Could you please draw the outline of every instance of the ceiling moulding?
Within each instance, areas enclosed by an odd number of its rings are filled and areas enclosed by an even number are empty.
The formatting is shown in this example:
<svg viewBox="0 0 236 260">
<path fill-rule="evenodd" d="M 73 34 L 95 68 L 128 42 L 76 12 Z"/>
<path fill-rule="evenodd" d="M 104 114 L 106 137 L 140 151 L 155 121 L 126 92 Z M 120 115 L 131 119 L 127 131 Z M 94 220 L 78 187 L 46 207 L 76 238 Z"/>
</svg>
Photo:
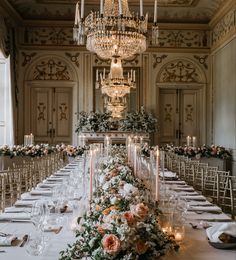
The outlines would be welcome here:
<svg viewBox="0 0 236 260">
<path fill-rule="evenodd" d="M 209 23 L 210 28 L 213 28 L 230 10 L 235 9 L 236 9 L 236 1 L 234 0 L 225 0 L 222 4 L 221 6 L 213 17 Z"/>
<path fill-rule="evenodd" d="M 184 7 L 189 7 L 194 6 L 200 1 L 198 0 L 167 0 L 169 1 L 163 0 L 158 0 L 158 6 L 165 6 Z M 66 4 L 70 5 L 72 4 L 76 4 L 77 0 L 36 0 L 37 3 L 44 4 L 61 4 L 66 5 Z M 91 5 L 98 5 L 98 1 L 96 0 L 87 0 L 86 3 L 86 4 Z M 134 1 L 130 1 L 129 4 L 131 6 L 138 6 L 139 4 L 139 0 L 132 0 Z M 153 6 L 153 0 L 146 0 L 145 2 L 145 6 Z"/>
<path fill-rule="evenodd" d="M 11 6 L 7 0 L 0 0 L 0 7 L 2 7 L 4 12 L 5 13 L 2 13 L 3 16 L 7 16 L 10 20 L 14 20 L 12 21 L 18 24 L 20 23 L 20 25 L 23 21 L 22 17 L 21 17 L 15 9 Z M 1 13 L 1 8 L 0 10 Z"/>
</svg>

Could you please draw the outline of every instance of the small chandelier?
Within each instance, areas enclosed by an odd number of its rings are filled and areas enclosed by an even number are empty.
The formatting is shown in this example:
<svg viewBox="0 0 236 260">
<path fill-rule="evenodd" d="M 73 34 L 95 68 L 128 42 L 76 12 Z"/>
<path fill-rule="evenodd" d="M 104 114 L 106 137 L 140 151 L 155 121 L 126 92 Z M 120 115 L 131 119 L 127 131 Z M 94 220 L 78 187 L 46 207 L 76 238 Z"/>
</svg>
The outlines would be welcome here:
<svg viewBox="0 0 236 260">
<path fill-rule="evenodd" d="M 121 118 L 124 112 L 127 107 L 126 102 L 126 95 L 129 94 L 131 89 L 136 87 L 136 77 L 135 70 L 131 70 L 128 74 L 126 78 L 124 77 L 123 72 L 122 62 L 120 56 L 114 56 L 111 60 L 110 72 L 109 72 L 107 78 L 106 75 L 105 68 L 103 72 L 104 73 L 100 73 L 100 81 L 99 78 L 99 74 L 97 69 L 96 74 L 96 89 L 101 88 L 101 91 L 104 96 L 105 104 L 104 104 L 107 110 L 112 112 L 112 118 Z"/>
<path fill-rule="evenodd" d="M 120 57 L 118 56 L 113 56 L 111 62 L 110 71 L 108 75 L 108 77 L 106 77 L 105 68 L 102 75 L 102 73 L 100 73 L 100 82 L 99 80 L 98 69 L 96 72 L 96 89 L 101 88 L 102 95 L 106 95 L 112 98 L 121 98 L 125 96 L 130 93 L 130 89 L 132 88 L 136 88 L 136 77 L 135 70 L 131 70 L 128 74 L 127 78 L 124 77 L 123 72 L 122 62 Z"/>
<path fill-rule="evenodd" d="M 118 119 L 122 118 L 125 111 L 127 107 L 126 97 L 120 98 L 114 97 L 116 98 L 111 98 L 105 99 L 105 104 L 107 111 L 111 112 L 112 118 L 114 119 Z"/>
</svg>

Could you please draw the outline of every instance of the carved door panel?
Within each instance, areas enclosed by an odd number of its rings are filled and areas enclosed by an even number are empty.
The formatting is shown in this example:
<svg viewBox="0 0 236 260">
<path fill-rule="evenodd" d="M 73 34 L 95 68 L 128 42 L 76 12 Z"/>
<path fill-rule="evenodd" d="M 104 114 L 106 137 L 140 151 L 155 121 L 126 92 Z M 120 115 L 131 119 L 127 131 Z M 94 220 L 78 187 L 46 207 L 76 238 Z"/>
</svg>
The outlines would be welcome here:
<svg viewBox="0 0 236 260">
<path fill-rule="evenodd" d="M 160 144 L 172 143 L 177 146 L 186 144 L 186 138 L 189 134 L 189 136 L 196 136 L 198 141 L 200 128 L 199 125 L 199 103 L 198 90 L 191 90 L 169 89 L 161 89 L 160 94 Z"/>
<path fill-rule="evenodd" d="M 32 132 L 35 137 L 35 143 L 44 143 L 55 144 L 63 142 L 64 143 L 71 143 L 72 131 L 72 88 L 60 88 L 46 87 L 40 88 L 36 87 L 32 87 L 31 90 L 31 120 L 30 120 Z"/>
</svg>

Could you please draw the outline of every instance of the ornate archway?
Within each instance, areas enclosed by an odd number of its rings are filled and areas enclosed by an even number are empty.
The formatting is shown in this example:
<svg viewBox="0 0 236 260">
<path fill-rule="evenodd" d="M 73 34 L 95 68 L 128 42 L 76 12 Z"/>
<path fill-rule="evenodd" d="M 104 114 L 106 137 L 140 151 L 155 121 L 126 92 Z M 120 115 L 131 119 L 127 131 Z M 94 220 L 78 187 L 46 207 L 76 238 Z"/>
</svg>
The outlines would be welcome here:
<svg viewBox="0 0 236 260">
<path fill-rule="evenodd" d="M 159 141 L 161 144 L 170 143 L 177 145 L 182 145 L 186 144 L 186 136 L 195 136 L 198 144 L 204 143 L 206 138 L 206 124 L 205 120 L 206 116 L 206 105 L 205 107 L 206 99 L 206 78 L 204 73 L 200 67 L 192 60 L 184 58 L 176 58 L 165 63 L 160 69 L 157 75 L 156 85 L 157 87 L 157 95 L 158 113 L 160 120 L 160 126 Z"/>
<path fill-rule="evenodd" d="M 77 92 L 78 88 L 77 81 L 77 74 L 71 63 L 63 57 L 56 55 L 44 55 L 37 58 L 30 63 L 27 68 L 24 79 L 24 102 L 25 110 L 24 125 L 25 133 L 33 133 L 35 136 L 35 141 L 39 143 L 71 143 L 76 141 L 75 127 L 77 118 L 76 117 L 78 98 Z"/>
</svg>

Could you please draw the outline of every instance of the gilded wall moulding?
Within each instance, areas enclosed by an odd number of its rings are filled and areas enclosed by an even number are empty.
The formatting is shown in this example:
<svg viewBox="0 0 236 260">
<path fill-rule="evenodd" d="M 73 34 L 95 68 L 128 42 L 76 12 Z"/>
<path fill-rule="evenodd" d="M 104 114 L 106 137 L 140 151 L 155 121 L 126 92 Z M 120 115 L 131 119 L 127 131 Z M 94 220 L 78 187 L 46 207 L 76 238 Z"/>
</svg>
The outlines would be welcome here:
<svg viewBox="0 0 236 260">
<path fill-rule="evenodd" d="M 72 77 L 71 76 L 69 70 L 67 66 L 63 61 L 55 59 L 56 58 L 50 58 L 52 59 L 42 60 L 33 67 L 33 70 L 31 76 L 33 80 L 61 80 L 65 81 L 71 80 Z"/>
<path fill-rule="evenodd" d="M 24 60 L 23 61 L 21 65 L 24 67 L 25 66 L 29 63 L 31 62 L 32 58 L 36 56 L 37 53 L 35 52 L 28 54 L 24 52 L 20 53 L 22 54 Z"/>
<path fill-rule="evenodd" d="M 164 83 L 202 83 L 200 70 L 197 68 L 195 64 L 189 61 L 185 60 L 174 60 L 164 65 L 161 70 L 159 76 L 159 82 Z"/>
<path fill-rule="evenodd" d="M 185 7 L 189 7 L 195 5 L 200 1 L 198 0 L 167 0 L 169 1 L 163 0 L 158 0 L 158 6 L 174 6 Z"/>
<path fill-rule="evenodd" d="M 199 56 L 197 55 L 192 56 L 197 60 L 198 60 L 200 64 L 204 66 L 205 69 L 208 69 L 207 61 L 208 55 Z"/>
<path fill-rule="evenodd" d="M 76 67 L 80 68 L 79 67 L 79 55 L 81 54 L 77 53 L 73 54 L 66 52 L 65 54 L 68 58 L 69 56 L 70 61 L 76 65 Z"/>
<path fill-rule="evenodd" d="M 158 64 L 162 63 L 163 60 L 168 57 L 168 56 L 164 54 L 160 56 L 157 56 L 155 53 L 153 56 L 154 59 L 153 68 L 156 68 Z"/>
<path fill-rule="evenodd" d="M 159 35 L 159 42 L 158 47 L 173 48 L 209 48 L 210 46 L 209 35 L 209 31 L 191 30 L 160 30 Z"/>
<path fill-rule="evenodd" d="M 39 45 L 46 46 L 51 45 L 56 46 L 60 46 L 75 45 L 74 41 L 73 40 L 73 33 L 72 28 L 49 27 L 25 27 L 21 33 L 19 34 L 21 35 L 19 40 L 20 44 L 29 45 Z"/>
<path fill-rule="evenodd" d="M 213 29 L 212 32 L 212 46 L 218 45 L 224 42 L 231 34 L 235 32 L 236 34 L 236 5 L 235 8 L 226 14 L 216 25 Z"/>
</svg>

